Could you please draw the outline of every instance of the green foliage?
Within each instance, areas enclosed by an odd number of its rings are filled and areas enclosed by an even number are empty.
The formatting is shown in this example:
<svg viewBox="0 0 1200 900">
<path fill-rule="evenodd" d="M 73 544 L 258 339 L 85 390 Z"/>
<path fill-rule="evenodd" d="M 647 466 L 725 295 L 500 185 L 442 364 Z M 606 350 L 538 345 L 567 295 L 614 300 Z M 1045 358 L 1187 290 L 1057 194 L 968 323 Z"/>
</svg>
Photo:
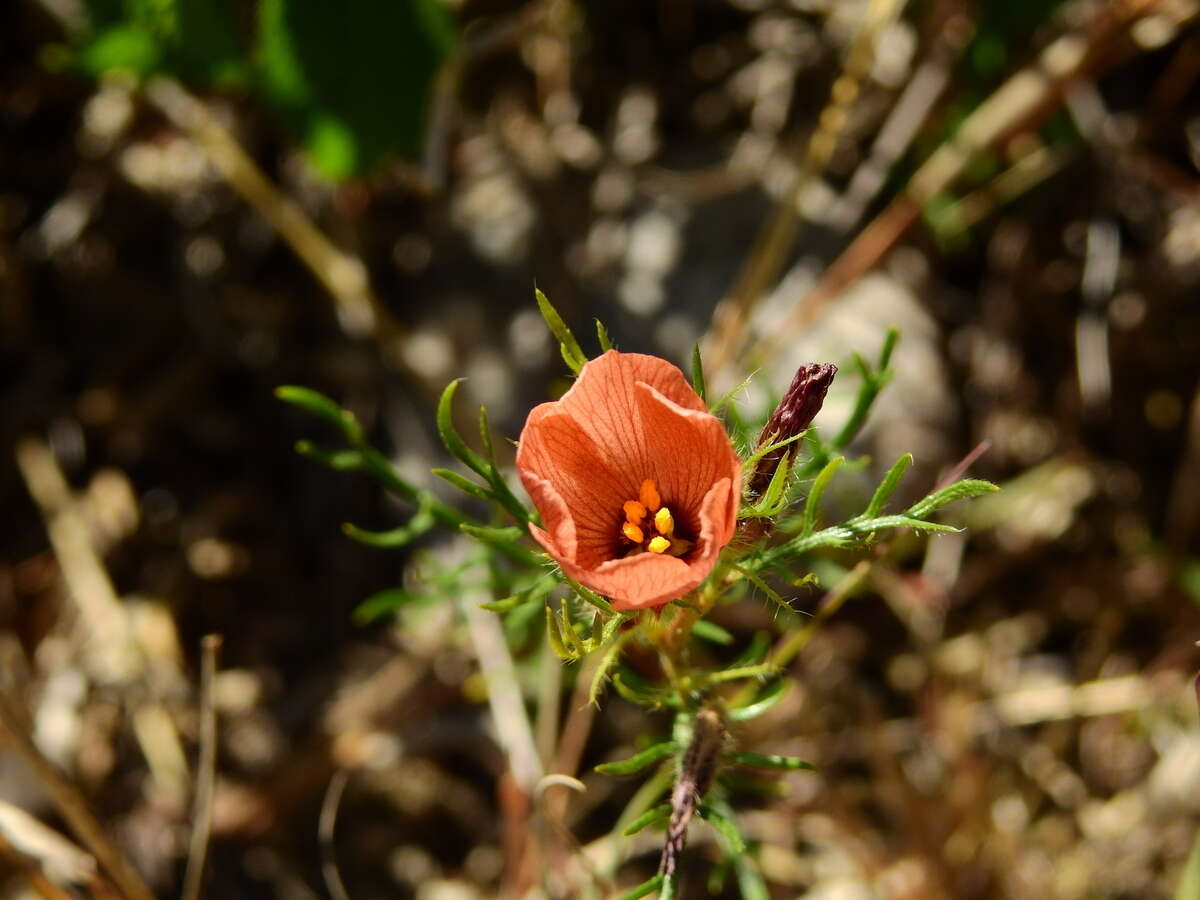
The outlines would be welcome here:
<svg viewBox="0 0 1200 900">
<path fill-rule="evenodd" d="M 87 35 L 76 49 L 75 64 L 88 75 L 98 76 L 117 69 L 140 77 L 164 73 L 206 86 L 243 86 L 250 81 L 251 69 L 238 29 L 237 9 L 233 0 L 89 0 L 86 5 L 90 27 Z"/>
<path fill-rule="evenodd" d="M 716 871 L 734 875 L 744 897 L 766 898 L 767 892 L 728 797 L 747 776 L 725 777 L 742 769 L 785 771 L 811 770 L 812 764 L 794 757 L 761 753 L 738 745 L 728 726 L 764 715 L 782 700 L 789 686 L 783 668 L 837 604 L 822 606 L 815 617 L 801 625 L 790 601 L 778 590 L 780 574 L 793 586 L 812 581 L 823 549 L 864 547 L 898 527 L 932 532 L 957 530 L 931 518 L 950 503 L 997 490 L 988 482 L 968 478 L 934 490 L 899 513 L 886 509 L 914 460 L 905 453 L 888 469 L 858 514 L 822 527 L 825 495 L 837 477 L 866 463 L 846 455 L 892 373 L 890 362 L 899 336 L 892 330 L 874 363 L 854 357 L 861 385 L 849 420 L 826 442 L 816 430 L 751 448 L 747 441 L 755 429 L 730 402 L 740 386 L 711 407 L 726 414 L 729 427 L 744 444 L 743 470 L 753 473 L 768 453 L 783 454 L 766 487 L 739 510 L 742 534 L 725 548 L 713 574 L 698 589 L 656 610 L 617 614 L 608 600 L 576 582 L 529 545 L 528 525 L 534 516 L 509 488 L 497 465 L 486 413 L 480 409 L 478 443 L 469 444 L 455 426 L 454 403 L 459 381 L 450 382 L 437 403 L 436 426 L 447 451 L 466 472 L 437 468 L 433 473 L 494 512 L 488 522 L 473 518 L 403 480 L 367 442 L 355 417 L 325 396 L 302 388 L 281 388 L 278 396 L 332 428 L 342 445 L 298 444 L 301 453 L 337 470 L 366 472 L 417 506 L 414 516 L 402 527 L 378 533 L 347 525 L 346 534 L 377 547 L 404 546 L 439 524 L 477 540 L 476 554 L 457 570 L 436 572 L 421 581 L 431 592 L 460 597 L 464 577 L 487 564 L 495 599 L 481 606 L 503 616 L 509 643 L 518 649 L 543 631 L 553 653 L 566 662 L 589 661 L 580 668 L 589 703 L 597 703 L 607 683 L 624 700 L 650 710 L 673 710 L 673 732 L 627 759 L 600 764 L 595 770 L 609 776 L 651 773 L 617 825 L 616 834 L 627 835 L 667 822 L 673 809 L 661 796 L 690 764 L 707 775 L 695 775 L 699 817 L 713 828 L 725 859 Z M 761 631 L 737 652 L 738 637 L 707 618 L 711 609 L 749 594 L 761 595 L 789 616 L 779 619 L 780 644 Z M 569 369 L 578 374 L 589 361 L 581 345 L 546 296 L 536 291 L 538 305 Z M 367 599 L 356 616 L 361 620 L 395 610 L 415 599 L 398 587 Z M 627 896 L 672 896 L 678 887 L 672 879 L 655 878 L 644 883 Z M 702 396 L 706 387 L 698 348 L 692 359 L 692 385 Z M 606 329 L 597 321 L 596 336 L 602 352 L 612 347 Z M 694 742 L 717 771 L 695 764 Z M 712 661 L 725 646 L 736 651 L 719 666 Z M 625 665 L 622 658 L 631 645 L 640 652 Z M 657 665 L 645 665 L 647 654 L 657 657 Z"/>
<path fill-rule="evenodd" d="M 317 169 L 336 180 L 365 172 L 390 155 L 413 156 L 419 151 L 437 69 L 454 47 L 457 35 L 445 5 L 435 0 L 344 0 L 335 4 L 322 0 L 262 0 L 258 9 L 258 27 L 255 54 L 265 96 L 297 131 Z"/>
<path fill-rule="evenodd" d="M 554 337 L 558 340 L 563 361 L 577 376 L 587 361 L 587 357 L 573 334 L 550 301 L 540 289 L 535 289 L 535 298 L 543 318 Z M 607 341 L 607 332 L 598 321 L 598 336 L 602 345 Z"/>
<path fill-rule="evenodd" d="M 245 21 L 235 0 L 87 0 L 89 28 L 75 48 L 72 61 L 79 70 L 95 78 L 119 70 L 143 79 L 156 75 L 171 75 L 200 88 L 246 88 L 273 108 L 296 134 L 316 169 L 333 180 L 364 174 L 390 157 L 414 157 L 421 149 L 436 77 L 457 44 L 457 30 L 445 4 L 437 0 L 260 0 L 254 22 Z"/>
</svg>

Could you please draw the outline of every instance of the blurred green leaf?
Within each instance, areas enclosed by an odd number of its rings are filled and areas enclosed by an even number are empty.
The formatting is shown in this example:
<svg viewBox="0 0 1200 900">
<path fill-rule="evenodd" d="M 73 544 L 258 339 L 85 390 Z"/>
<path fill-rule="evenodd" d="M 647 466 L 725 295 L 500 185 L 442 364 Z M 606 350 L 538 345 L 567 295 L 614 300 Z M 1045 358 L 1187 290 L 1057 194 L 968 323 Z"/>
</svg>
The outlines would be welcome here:
<svg viewBox="0 0 1200 900">
<path fill-rule="evenodd" d="M 437 70 L 456 44 L 456 29 L 447 7 L 436 0 L 344 0 L 335 4 L 322 0 L 262 0 L 259 6 L 256 57 L 262 86 L 269 100 L 299 134 L 315 167 L 329 178 L 342 179 L 365 172 L 390 156 L 412 157 L 419 151 Z"/>
</svg>

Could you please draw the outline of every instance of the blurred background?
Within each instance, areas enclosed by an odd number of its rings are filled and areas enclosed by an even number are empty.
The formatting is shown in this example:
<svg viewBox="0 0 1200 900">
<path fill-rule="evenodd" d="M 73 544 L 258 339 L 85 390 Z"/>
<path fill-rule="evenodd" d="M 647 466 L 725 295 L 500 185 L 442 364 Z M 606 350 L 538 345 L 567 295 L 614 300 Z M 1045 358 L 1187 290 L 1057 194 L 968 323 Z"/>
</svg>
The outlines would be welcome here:
<svg viewBox="0 0 1200 900">
<path fill-rule="evenodd" d="M 427 469 L 446 463 L 432 425 L 435 400 L 448 380 L 465 375 L 463 408 L 486 404 L 497 434 L 515 439 L 530 406 L 565 389 L 564 369 L 532 303 L 535 282 L 582 337 L 600 317 L 619 347 L 685 362 L 697 341 L 721 391 L 758 372 L 738 407 L 749 421 L 763 415 L 800 362 L 833 361 L 843 368 L 817 425 L 839 428 L 858 387 L 851 355 L 876 356 L 889 326 L 902 331 L 893 378 L 859 442 L 865 466 L 831 502 L 830 516 L 850 514 L 896 455 L 914 452 L 908 500 L 966 467 L 1005 490 L 950 512 L 965 534 L 891 539 L 869 554 L 848 603 L 816 632 L 792 666 L 793 690 L 745 739 L 818 765 L 748 790 L 738 812 L 773 898 L 1200 898 L 1200 856 L 1186 868 L 1200 818 L 1200 738 L 1193 686 L 1200 634 L 1200 7 L 1186 0 L 390 0 L 15 0 L 0 6 L 0 639 L 6 713 L 67 776 L 160 897 L 180 891 L 192 831 L 203 635 L 224 637 L 209 704 L 219 723 L 206 895 L 213 898 L 615 896 L 653 873 L 662 836 L 645 833 L 615 849 L 605 838 L 637 784 L 589 773 L 670 724 L 611 696 L 594 715 L 573 715 L 572 672 L 544 653 L 541 639 L 515 650 L 519 684 L 567 720 L 570 768 L 588 790 L 531 797 L 515 787 L 488 713 L 477 647 L 453 603 L 428 594 L 431 577 L 453 564 L 456 542 L 433 533 L 396 552 L 366 547 L 342 535 L 341 522 L 387 530 L 412 514 L 366 478 L 315 466 L 292 449 L 321 426 L 273 397 L 278 384 L 310 385 L 352 409 L 406 477 L 440 491 Z M 0 897 L 117 896 L 86 855 L 46 833 L 74 831 L 12 733 L 0 736 Z M 694 830 L 685 896 L 741 896 L 715 869 L 711 839 Z M 740 604 L 720 619 L 739 640 L 793 626 L 762 605 Z M 793 608 L 810 613 L 856 559 L 817 561 L 822 584 L 792 591 Z M 354 616 L 364 599 L 400 585 L 412 601 L 394 616 L 384 600 Z M 553 757 L 559 721 L 540 720 L 540 750 Z"/>
</svg>

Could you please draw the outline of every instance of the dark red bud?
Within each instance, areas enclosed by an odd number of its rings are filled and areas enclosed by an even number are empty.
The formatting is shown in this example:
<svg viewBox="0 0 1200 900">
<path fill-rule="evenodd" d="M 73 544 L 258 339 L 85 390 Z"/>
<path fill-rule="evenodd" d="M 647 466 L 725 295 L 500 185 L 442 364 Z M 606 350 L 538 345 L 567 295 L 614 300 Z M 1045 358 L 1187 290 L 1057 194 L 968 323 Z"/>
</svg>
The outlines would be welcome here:
<svg viewBox="0 0 1200 900">
<path fill-rule="evenodd" d="M 834 364 L 805 364 L 798 369 L 787 391 L 763 427 L 757 442 L 758 447 L 788 439 L 806 430 L 821 408 L 837 370 Z M 768 452 L 762 457 L 747 483 L 747 490 L 751 497 L 761 496 L 768 486 L 785 453 L 795 454 L 795 443 Z"/>
</svg>

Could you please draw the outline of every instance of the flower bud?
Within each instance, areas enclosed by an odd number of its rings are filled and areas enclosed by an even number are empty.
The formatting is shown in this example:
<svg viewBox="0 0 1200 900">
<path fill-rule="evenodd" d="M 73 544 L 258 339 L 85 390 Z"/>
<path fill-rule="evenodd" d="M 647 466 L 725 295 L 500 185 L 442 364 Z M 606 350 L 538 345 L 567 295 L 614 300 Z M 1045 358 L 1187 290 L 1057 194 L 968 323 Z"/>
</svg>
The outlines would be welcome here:
<svg viewBox="0 0 1200 900">
<path fill-rule="evenodd" d="M 805 430 L 820 410 L 837 370 L 834 364 L 805 364 L 798 369 L 787 391 L 765 424 L 758 438 L 757 447 L 793 438 Z M 791 452 L 794 458 L 794 443 L 768 452 L 760 460 L 747 482 L 747 492 L 752 497 L 759 497 L 766 490 L 785 453 Z"/>
</svg>

